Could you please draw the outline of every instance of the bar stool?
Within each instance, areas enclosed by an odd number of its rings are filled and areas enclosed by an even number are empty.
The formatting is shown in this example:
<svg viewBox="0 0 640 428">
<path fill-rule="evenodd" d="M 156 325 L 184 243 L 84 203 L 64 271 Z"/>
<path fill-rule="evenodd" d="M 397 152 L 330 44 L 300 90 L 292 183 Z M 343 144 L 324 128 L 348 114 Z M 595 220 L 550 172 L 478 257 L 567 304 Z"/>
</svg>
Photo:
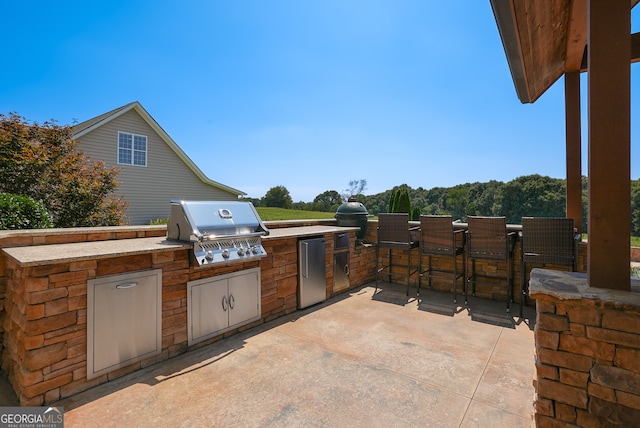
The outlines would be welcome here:
<svg viewBox="0 0 640 428">
<path fill-rule="evenodd" d="M 421 232 L 420 247 L 420 273 L 418 285 L 418 296 L 423 276 L 429 277 L 429 288 L 431 288 L 432 278 L 452 280 L 453 291 L 454 295 L 454 303 L 457 303 L 457 291 L 459 278 L 465 278 L 464 270 L 466 265 L 465 254 L 465 231 L 461 229 L 454 230 L 452 220 L 452 216 L 444 216 L 422 215 L 420 218 L 420 228 Z M 437 269 L 432 266 L 432 256 L 447 258 L 451 259 L 453 264 L 453 269 L 449 270 L 438 267 Z M 465 306 L 467 303 L 467 291 L 465 279 L 463 279 L 462 288 L 465 300 Z M 463 262 L 463 268 L 461 273 L 458 269 L 458 260 L 460 257 Z M 428 260 L 427 270 L 423 268 L 423 260 L 427 256 Z"/>
<path fill-rule="evenodd" d="M 476 260 L 486 260 L 506 263 L 507 312 L 510 312 L 510 304 L 512 300 L 512 280 L 513 274 L 512 257 L 515 244 L 516 233 L 507 231 L 505 217 L 490 217 L 468 216 L 467 245 L 467 258 L 472 264 L 471 273 L 467 278 L 467 285 L 472 284 L 472 295 L 475 295 L 476 284 L 487 284 L 496 285 L 495 283 L 478 281 L 477 277 L 489 278 L 489 275 L 483 274 L 478 274 L 475 269 L 476 265 Z"/>
<path fill-rule="evenodd" d="M 420 229 L 417 227 L 410 228 L 408 221 L 410 216 L 406 213 L 385 213 L 379 214 L 378 231 L 378 238 L 376 252 L 376 293 L 378 289 L 378 283 L 380 275 L 386 275 L 390 282 L 394 276 L 404 276 L 407 284 L 407 288 L 406 295 L 409 296 L 410 280 L 411 275 L 418 272 L 418 268 L 411 265 L 411 250 L 419 245 L 419 240 L 412 240 L 411 231 Z M 396 263 L 394 265 L 393 250 L 402 250 L 407 252 L 407 262 L 406 266 Z M 387 249 L 388 264 L 381 266 L 380 249 Z M 396 271 L 392 268 L 402 266 L 407 269 L 402 272 Z"/>
<path fill-rule="evenodd" d="M 577 242 L 581 239 L 581 235 L 576 233 L 573 218 L 544 218 L 522 217 L 521 247 L 520 272 L 521 279 L 520 284 L 521 301 L 520 310 L 520 317 L 523 318 L 523 307 L 528 296 L 526 282 L 527 272 L 526 263 L 550 264 L 571 267 L 572 271 L 577 271 Z"/>
</svg>

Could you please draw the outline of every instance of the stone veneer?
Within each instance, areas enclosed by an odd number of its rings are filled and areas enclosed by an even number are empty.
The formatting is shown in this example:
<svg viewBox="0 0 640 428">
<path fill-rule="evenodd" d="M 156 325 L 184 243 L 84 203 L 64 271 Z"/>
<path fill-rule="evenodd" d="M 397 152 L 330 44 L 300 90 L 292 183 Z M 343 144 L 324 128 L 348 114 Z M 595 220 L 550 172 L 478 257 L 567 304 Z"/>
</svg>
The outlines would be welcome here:
<svg viewBox="0 0 640 428">
<path fill-rule="evenodd" d="M 113 256 L 69 262 L 21 266 L 0 250 L 0 347 L 2 370 L 7 373 L 23 405 L 39 405 L 52 402 L 130 372 L 187 351 L 186 282 L 206 276 L 221 274 L 238 268 L 195 269 L 188 264 L 189 251 L 184 248 L 168 248 L 164 250 L 119 257 Z M 90 380 L 86 381 L 86 280 L 99 276 L 160 267 L 163 271 L 163 299 L 162 354 Z M 262 285 L 262 318 L 256 322 L 195 345 L 199 347 L 232 334 L 297 310 L 297 237 L 262 240 L 268 256 L 257 262 L 247 263 L 245 268 L 260 266 Z M 161 237 L 166 235 L 166 226 L 59 229 L 20 231 L 0 231 L 0 248 L 20 247 Z M 351 231 L 349 290 L 375 280 L 376 264 L 376 245 L 355 246 L 355 232 Z M 548 397 L 538 401 L 541 421 L 567 419 L 565 403 L 560 400 L 557 405 Z M 327 234 L 326 278 L 327 296 L 333 296 L 333 235 Z M 335 227 L 335 220 L 266 222 L 270 229 L 323 225 Z M 477 296 L 504 300 L 505 287 L 499 281 L 495 284 L 477 288 Z M 494 276 L 507 267 L 480 261 L 477 267 Z M 514 289 L 519 288 L 519 249 L 517 245 L 514 260 Z M 364 241 L 377 242 L 376 222 L 371 221 Z M 585 270 L 586 244 L 580 244 L 578 270 Z M 541 299 L 539 307 L 550 309 L 547 295 L 535 291 L 533 298 Z M 557 368 L 557 379 L 571 379 L 573 372 Z M 434 281 L 434 289 L 450 290 L 450 283 Z M 549 313 L 555 317 L 563 314 L 567 306 L 561 305 Z M 434 258 L 434 262 L 444 268 L 450 260 Z M 629 398 L 628 391 L 618 393 L 622 400 Z M 576 410 L 576 420 L 584 419 L 580 410 Z M 547 380 L 560 382 L 551 374 Z M 561 349 L 550 349 L 556 352 L 566 352 Z M 557 331 L 559 345 L 561 333 Z M 414 275 L 412 285 L 418 280 Z M 405 257 L 399 253 L 393 257 Z"/>
<path fill-rule="evenodd" d="M 166 236 L 166 226 L 122 226 L 120 227 L 80 228 L 54 229 L 28 230 L 15 230 L 0 231 L 0 248 L 19 247 L 42 245 L 84 242 L 91 242 L 139 238 Z M 4 324 L 6 309 L 5 299 L 7 292 L 8 275 L 6 268 L 6 258 L 4 253 L 0 251 L 0 355 L 2 355 L 3 348 Z"/>
<path fill-rule="evenodd" d="M 640 283 L 632 280 L 632 292 L 589 287 L 584 274 L 535 269 L 531 274 L 530 293 L 536 300 L 537 317 L 535 331 L 536 354 L 535 405 L 535 422 L 538 427 L 567 427 L 640 426 Z"/>
<path fill-rule="evenodd" d="M 0 250 L 0 323 L 2 327 L 2 367 L 23 406 L 37 406 L 60 399 L 187 351 L 187 282 L 244 268 L 261 267 L 262 316 L 260 320 L 194 345 L 191 350 L 297 310 L 297 235 L 280 237 L 263 239 L 263 245 L 268 255 L 256 261 L 225 266 L 198 269 L 189 263 L 189 249 L 179 245 L 172 245 L 147 251 L 143 250 L 124 255 L 115 254 L 41 263 L 21 263 Z M 162 268 L 162 353 L 90 380 L 86 380 L 87 338 L 87 280 L 106 275 L 136 271 Z M 30 246 L 45 250 L 47 244 L 94 243 L 97 250 L 113 246 L 112 240 L 133 239 L 137 242 L 157 244 L 157 238 L 166 236 L 165 226 L 59 229 L 39 231 L 0 231 L 0 245 L 3 249 Z M 374 277 L 375 247 L 365 246 L 355 248 L 355 231 L 350 229 L 350 290 L 371 281 Z M 327 296 L 333 296 L 333 232 L 326 232 Z M 333 230 L 336 221 L 322 222 L 292 222 L 266 223 L 270 229 L 325 224 L 320 230 Z M 127 247 L 133 244 L 121 241 Z"/>
</svg>

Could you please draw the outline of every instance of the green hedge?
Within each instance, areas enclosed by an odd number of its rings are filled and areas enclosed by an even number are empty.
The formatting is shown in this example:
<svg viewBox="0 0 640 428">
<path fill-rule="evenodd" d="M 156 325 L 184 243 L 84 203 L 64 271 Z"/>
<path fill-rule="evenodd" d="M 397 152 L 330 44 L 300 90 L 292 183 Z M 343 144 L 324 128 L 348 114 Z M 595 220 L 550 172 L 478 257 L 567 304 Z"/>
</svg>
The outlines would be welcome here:
<svg viewBox="0 0 640 428">
<path fill-rule="evenodd" d="M 28 197 L 24 196 L 5 193 L 0 193 L 0 230 L 31 229 L 40 229 L 54 227 L 51 219 L 42 202 L 34 200 Z"/>
</svg>

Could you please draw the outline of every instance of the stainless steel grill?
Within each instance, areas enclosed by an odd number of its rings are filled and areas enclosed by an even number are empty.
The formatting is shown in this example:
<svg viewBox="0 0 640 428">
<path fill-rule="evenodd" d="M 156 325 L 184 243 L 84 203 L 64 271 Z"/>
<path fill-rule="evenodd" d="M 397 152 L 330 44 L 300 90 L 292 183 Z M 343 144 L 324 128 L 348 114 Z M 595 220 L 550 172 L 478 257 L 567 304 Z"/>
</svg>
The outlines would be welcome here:
<svg viewBox="0 0 640 428">
<path fill-rule="evenodd" d="M 171 204 L 171 210 L 167 228 L 167 238 L 176 240 L 192 242 L 195 262 L 200 266 L 256 259 L 267 255 L 261 243 L 261 237 L 270 234 L 251 202 L 229 201 L 195 201 L 173 200 Z"/>
</svg>

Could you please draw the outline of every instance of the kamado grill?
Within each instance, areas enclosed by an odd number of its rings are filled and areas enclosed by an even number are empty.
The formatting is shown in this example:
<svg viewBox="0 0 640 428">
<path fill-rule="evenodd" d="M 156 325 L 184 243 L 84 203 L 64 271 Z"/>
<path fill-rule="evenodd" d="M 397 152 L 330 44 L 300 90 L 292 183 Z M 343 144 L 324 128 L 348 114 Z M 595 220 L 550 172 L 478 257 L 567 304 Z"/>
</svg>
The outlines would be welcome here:
<svg viewBox="0 0 640 428">
<path fill-rule="evenodd" d="M 200 266 L 211 265 L 256 259 L 267 256 L 261 242 L 261 237 L 270 233 L 263 223 L 254 207 L 250 202 L 231 201 L 195 201 L 173 200 L 171 204 L 171 210 L 167 228 L 167 238 L 176 240 L 192 242 L 195 261 Z"/>
</svg>

